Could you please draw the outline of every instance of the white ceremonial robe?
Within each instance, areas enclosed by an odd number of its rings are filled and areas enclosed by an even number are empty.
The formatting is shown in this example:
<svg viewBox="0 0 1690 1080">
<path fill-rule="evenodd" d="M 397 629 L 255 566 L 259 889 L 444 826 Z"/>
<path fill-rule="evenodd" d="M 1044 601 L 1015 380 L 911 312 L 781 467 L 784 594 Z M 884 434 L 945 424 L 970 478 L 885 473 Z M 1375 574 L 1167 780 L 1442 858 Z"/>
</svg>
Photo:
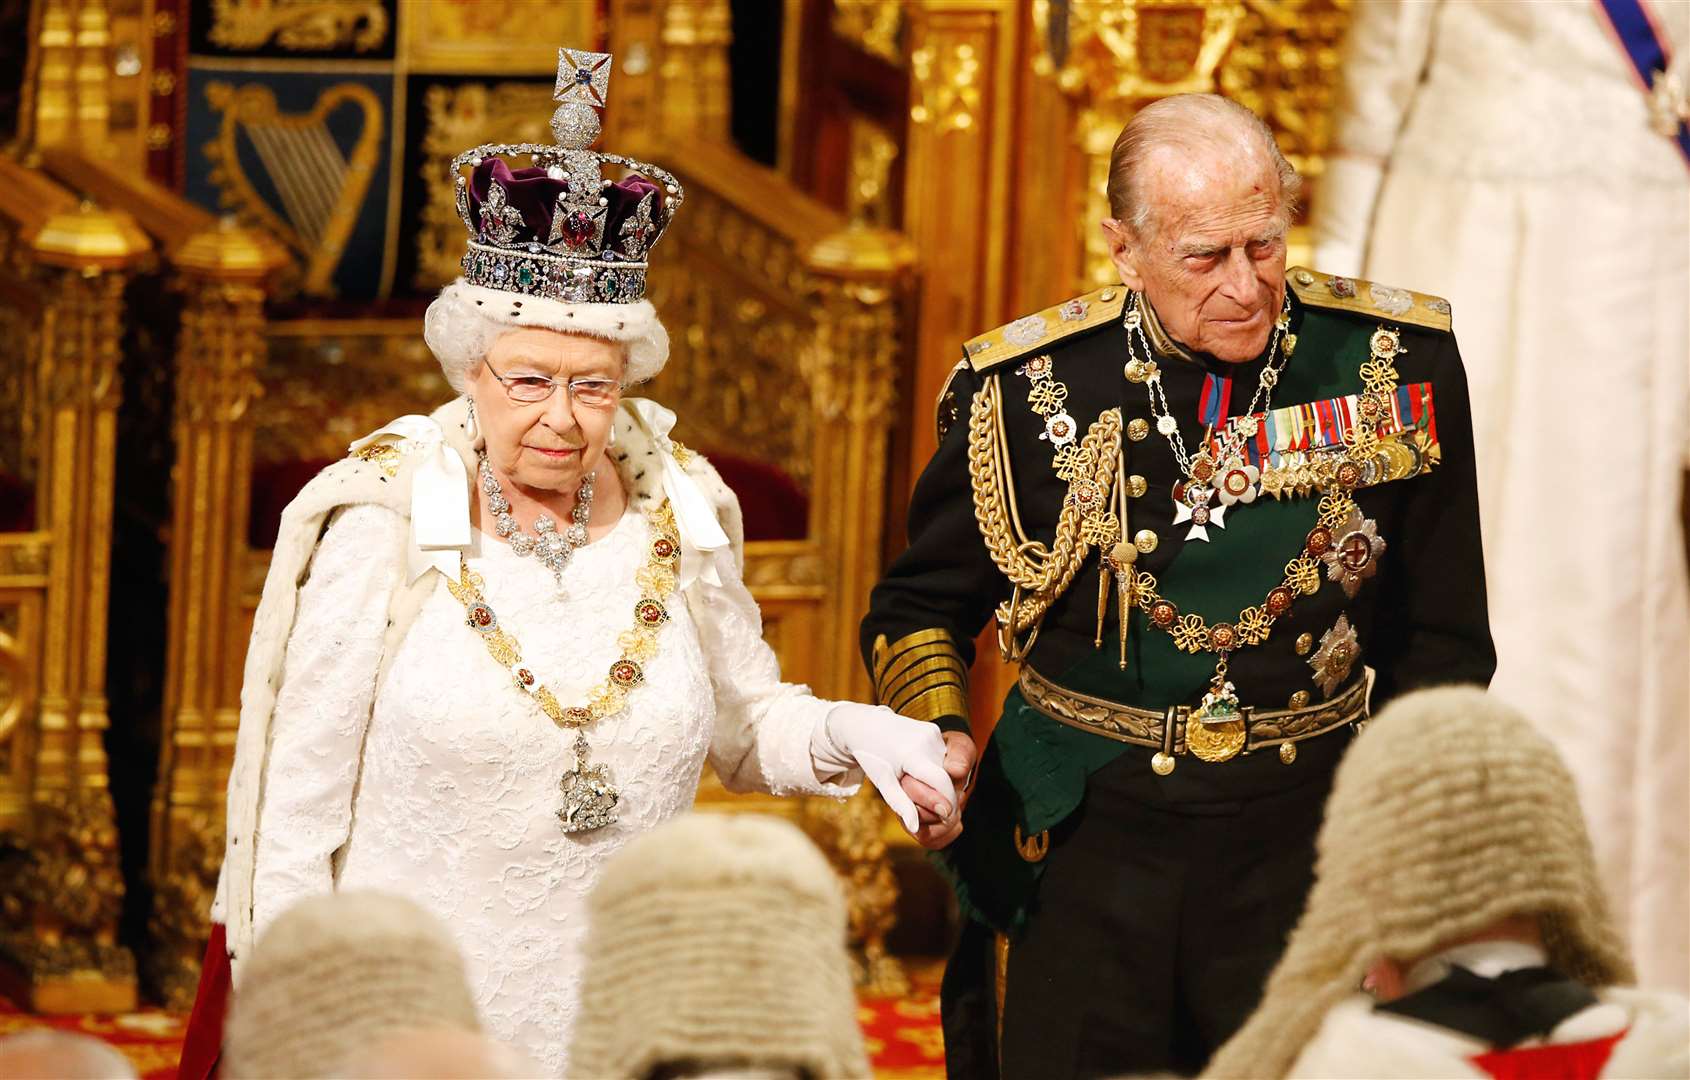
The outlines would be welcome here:
<svg viewBox="0 0 1690 1080">
<path fill-rule="evenodd" d="M 1355 5 L 1331 163 L 1316 198 L 1315 263 L 1323 270 L 1440 294 L 1451 301 L 1471 390 L 1491 621 L 1499 658 L 1492 690 L 1521 709 L 1558 744 L 1578 782 L 1603 876 L 1636 950 L 1642 984 L 1690 989 L 1690 593 L 1680 507 L 1690 428 L 1690 168 L 1671 141 L 1651 129 L 1644 95 L 1592 0 L 1503 3 L 1379 1 Z M 1655 2 L 1664 32 L 1679 52 L 1690 48 L 1690 4 Z"/>
<path fill-rule="evenodd" d="M 550 1075 L 565 1076 L 587 926 L 585 901 L 606 859 L 631 839 L 692 806 L 707 758 L 730 789 L 847 795 L 855 788 L 818 779 L 811 736 L 833 704 L 781 680 L 776 657 L 761 635 L 761 617 L 730 551 L 668 601 L 657 650 L 624 712 L 586 728 L 592 763 L 608 765 L 621 796 L 618 823 L 588 833 L 564 834 L 557 818 L 560 776 L 574 764 L 573 733 L 559 729 L 492 658 L 436 568 L 421 571 L 421 601 L 396 643 L 386 631 L 390 614 L 418 560 L 411 519 L 394 505 L 352 497 L 331 517 L 297 594 L 267 730 L 260 778 L 254 750 L 236 765 L 230 812 L 239 818 L 237 793 L 256 783 L 262 795 L 249 828 L 231 826 L 231 854 L 243 839 L 254 851 L 250 864 L 226 861 L 219 908 L 241 910 L 233 894 L 250 896 L 250 928 L 230 936 L 231 951 L 248 949 L 274 918 L 301 897 L 337 890 L 380 890 L 406 896 L 441 918 L 463 952 L 477 1009 L 492 1036 L 525 1052 Z M 465 554 L 503 628 L 517 638 L 524 660 L 566 707 L 585 700 L 616 659 L 641 593 L 635 579 L 654 537 L 645 512 L 663 497 L 654 484 L 664 450 L 623 416 L 616 427 L 630 505 L 609 533 L 575 552 L 559 586 L 549 570 L 495 538 L 469 532 Z M 701 460 L 688 468 L 717 501 L 731 498 Z M 402 487 L 415 477 L 415 461 L 391 479 Z M 359 463 L 350 487 L 358 488 L 373 467 Z M 249 864 L 250 890 L 230 885 Z M 456 549 L 435 563 L 457 565 Z"/>
</svg>

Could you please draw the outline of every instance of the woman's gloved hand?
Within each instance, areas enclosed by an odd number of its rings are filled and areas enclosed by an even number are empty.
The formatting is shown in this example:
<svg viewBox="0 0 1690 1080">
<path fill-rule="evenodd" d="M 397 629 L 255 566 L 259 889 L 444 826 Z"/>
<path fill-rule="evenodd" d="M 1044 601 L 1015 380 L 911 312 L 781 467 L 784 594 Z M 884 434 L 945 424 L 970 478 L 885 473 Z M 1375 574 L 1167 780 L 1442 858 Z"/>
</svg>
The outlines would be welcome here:
<svg viewBox="0 0 1690 1080">
<path fill-rule="evenodd" d="M 946 822 L 959 812 L 954 784 L 945 767 L 947 747 L 936 725 L 904 717 L 884 707 L 842 702 L 834 705 L 812 735 L 811 750 L 818 776 L 834 775 L 860 768 L 913 837 L 922 826 L 920 810 Z M 920 783 L 912 787 L 915 799 L 902 782 L 905 775 Z"/>
</svg>

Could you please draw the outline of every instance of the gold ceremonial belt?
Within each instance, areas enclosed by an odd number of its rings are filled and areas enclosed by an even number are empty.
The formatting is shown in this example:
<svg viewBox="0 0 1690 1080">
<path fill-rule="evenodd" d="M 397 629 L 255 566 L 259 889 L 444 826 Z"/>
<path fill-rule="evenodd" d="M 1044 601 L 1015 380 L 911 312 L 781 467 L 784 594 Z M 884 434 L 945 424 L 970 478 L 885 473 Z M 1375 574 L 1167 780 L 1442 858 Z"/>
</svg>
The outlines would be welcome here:
<svg viewBox="0 0 1690 1080">
<path fill-rule="evenodd" d="M 1018 682 L 1028 702 L 1042 714 L 1068 726 L 1122 742 L 1158 749 L 1169 760 L 1192 752 L 1185 737 L 1193 706 L 1181 704 L 1159 711 L 1136 707 L 1070 691 L 1051 682 L 1023 663 Z M 1367 718 L 1367 679 L 1357 679 L 1351 687 L 1323 705 L 1262 711 L 1246 706 L 1241 709 L 1244 737 L 1241 752 L 1246 754 L 1266 748 L 1279 746 L 1279 759 L 1289 765 L 1296 757 L 1295 744 Z"/>
</svg>

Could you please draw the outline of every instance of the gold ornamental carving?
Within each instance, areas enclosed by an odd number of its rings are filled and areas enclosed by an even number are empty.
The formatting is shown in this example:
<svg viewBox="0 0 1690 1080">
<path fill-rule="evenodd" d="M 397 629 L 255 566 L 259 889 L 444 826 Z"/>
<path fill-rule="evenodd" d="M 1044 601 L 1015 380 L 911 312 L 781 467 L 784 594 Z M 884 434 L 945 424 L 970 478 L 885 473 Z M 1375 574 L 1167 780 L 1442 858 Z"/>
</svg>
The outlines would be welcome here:
<svg viewBox="0 0 1690 1080">
<path fill-rule="evenodd" d="M 744 576 L 746 585 L 754 591 L 760 588 L 799 589 L 815 589 L 827 585 L 822 552 L 810 541 L 759 542 L 748 550 Z"/>
<path fill-rule="evenodd" d="M 19 144 L 32 148 L 71 144 L 114 149 L 113 113 L 113 15 L 108 0 L 36 0 L 34 17 L 29 19 L 31 37 L 26 61 L 21 48 L 14 53 L 13 64 L 24 67 L 18 122 Z"/>
<path fill-rule="evenodd" d="M 890 866 L 882 827 L 883 812 L 874 793 L 865 789 L 849 800 L 808 800 L 802 822 L 807 833 L 819 846 L 842 877 L 847 899 L 848 925 L 847 933 L 856 984 L 863 993 L 900 997 L 909 991 L 909 980 L 898 963 L 886 950 L 885 939 L 896 921 L 897 884 Z"/>
<path fill-rule="evenodd" d="M 884 127 L 862 116 L 855 115 L 850 118 L 849 127 L 846 192 L 846 213 L 854 224 L 891 229 L 895 224 L 892 197 L 892 171 L 900 156 L 898 144 Z"/>
<path fill-rule="evenodd" d="M 401 0 L 398 60 L 407 71 L 456 74 L 483 74 L 503 78 L 526 74 L 555 76 L 559 43 L 587 45 L 600 39 L 598 4 L 577 0 Z M 620 20 L 613 14 L 607 21 L 613 29 Z"/>
<path fill-rule="evenodd" d="M 1219 69 L 1219 90 L 1259 114 L 1271 127 L 1283 153 L 1306 178 L 1318 178 L 1323 172 L 1331 137 L 1331 118 L 1339 84 L 1343 39 L 1349 24 L 1352 0 L 1249 0 L 1235 43 Z"/>
<path fill-rule="evenodd" d="M 0 835 L 0 958 L 26 974 L 31 1007 L 40 1012 L 127 1011 L 135 1007 L 133 956 L 116 941 L 124 891 L 111 804 L 103 789 L 56 789 L 40 793 L 32 804 L 29 826 Z"/>
<path fill-rule="evenodd" d="M 307 51 L 349 49 L 361 53 L 378 49 L 387 41 L 389 26 L 387 11 L 380 0 L 212 0 L 208 38 L 213 44 L 233 50 L 256 50 L 272 43 L 286 50 Z"/>
<path fill-rule="evenodd" d="M 384 109 L 374 92 L 360 83 L 346 82 L 325 89 L 307 113 L 282 113 L 270 88 L 259 84 L 236 85 L 216 80 L 206 87 L 207 102 L 222 118 L 216 138 L 204 147 L 221 203 L 279 237 L 304 263 L 302 289 L 310 295 L 333 295 L 333 279 L 365 201 L 381 153 L 385 126 Z M 253 143 L 283 206 L 273 208 L 257 191 L 237 151 L 237 136 L 243 134 Z M 349 155 L 343 153 L 330 134 L 326 118 L 343 107 L 356 108 L 364 120 Z"/>
<path fill-rule="evenodd" d="M 1034 26 L 1043 47 L 1033 62 L 1036 72 L 1054 76 L 1063 90 L 1097 102 L 1128 102 L 1214 89 L 1214 72 L 1237 35 L 1244 16 L 1244 4 L 1203 0 L 1131 0 L 1119 3 L 1068 4 L 1047 0 L 1034 0 Z"/>
<path fill-rule="evenodd" d="M 36 591 L 10 591 L 0 584 L 0 752 L 10 756 L 18 752 L 14 740 L 19 738 L 25 718 L 33 715 L 36 697 L 34 678 L 35 663 L 39 655 L 40 594 Z M 22 791 L 0 794 L 0 827 L 20 820 L 21 805 L 5 806 L 10 800 L 21 799 Z M 0 582 L 4 582 L 4 567 L 0 565 Z M 0 777 L 11 770 L 0 769 Z"/>
<path fill-rule="evenodd" d="M 1144 103 L 1182 92 L 1219 92 L 1240 102 L 1265 119 L 1289 160 L 1306 176 L 1316 177 L 1323 171 L 1342 40 L 1348 21 L 1350 0 L 1135 0 L 1106 4 L 1072 4 L 1035 0 L 1032 11 L 1037 44 L 1033 70 L 1056 85 L 1069 103 L 1083 170 L 1085 203 L 1076 217 L 1077 245 L 1083 252 L 1082 288 L 1117 281 L 1096 221 L 1111 216 L 1105 193 L 1110 150 L 1122 127 Z"/>
<path fill-rule="evenodd" d="M 196 231 L 172 255 L 184 299 L 176 341 L 173 434 L 176 452 L 172 501 L 168 623 L 170 630 L 165 656 L 163 749 L 151 809 L 152 934 L 145 959 L 150 985 L 175 1007 L 190 1005 L 203 942 L 204 918 L 222 849 L 205 850 L 220 815 L 238 719 L 240 665 L 245 645 L 238 591 L 244 574 L 252 449 L 251 404 L 262 392 L 257 376 L 265 360 L 266 323 L 263 311 L 270 277 L 285 264 L 285 257 L 236 227 L 220 225 Z"/>
<path fill-rule="evenodd" d="M 147 925 L 152 948 L 147 958 L 148 982 L 172 1010 L 187 1011 L 193 1004 L 209 929 L 206 913 L 210 910 L 224 853 L 223 831 L 216 815 L 201 813 L 182 816 L 176 823 L 171 850 L 161 870 L 153 875 L 154 905 Z"/>
<path fill-rule="evenodd" d="M 33 485 L 38 462 L 38 417 L 37 384 L 33 361 L 39 347 L 37 320 L 23 306 L 0 306 L 0 400 L 9 403 L 0 412 L 0 474 L 7 474 L 26 484 Z"/>
<path fill-rule="evenodd" d="M 661 4 L 659 80 L 663 88 L 659 111 L 663 130 L 671 135 L 728 141 L 730 133 L 731 110 L 728 48 L 732 40 L 732 12 L 728 0 L 688 0 Z"/>
<path fill-rule="evenodd" d="M 264 321 L 261 310 L 265 294 L 259 285 L 213 281 L 194 284 L 182 316 L 181 335 L 178 344 L 178 378 L 176 384 L 177 423 L 193 426 L 208 423 L 227 424 L 240 421 L 259 388 L 252 362 L 262 353 Z"/>
<path fill-rule="evenodd" d="M 910 120 L 917 125 L 931 125 L 941 134 L 974 128 L 982 100 L 982 80 L 981 59 L 975 46 L 967 41 L 938 45 L 923 45 L 911 54 L 911 70 L 916 100 L 910 111 Z"/>
<path fill-rule="evenodd" d="M 832 0 L 831 30 L 834 35 L 881 59 L 901 66 L 904 60 L 902 46 L 905 33 L 905 0 Z"/>
<path fill-rule="evenodd" d="M 705 452 L 722 447 L 777 468 L 808 492 L 811 479 L 811 413 L 806 400 L 787 393 L 771 393 L 771 388 L 800 385 L 798 358 L 810 331 L 811 316 L 797 286 L 802 284 L 796 245 L 709 192 L 690 185 L 688 205 L 666 234 L 665 245 L 674 244 L 670 265 L 655 264 L 652 273 L 653 296 L 679 352 L 684 347 L 687 362 L 671 364 L 651 383 L 650 395 L 676 411 L 681 418 L 680 437 Z"/>
<path fill-rule="evenodd" d="M 258 464 L 319 461 L 325 464 L 345 456 L 348 444 L 403 414 L 422 411 L 454 395 L 422 338 L 416 319 L 296 321 L 269 325 L 266 356 L 257 371 L 265 403 L 255 416 L 254 457 Z"/>
<path fill-rule="evenodd" d="M 411 285 L 420 291 L 438 289 L 458 276 L 467 239 L 456 209 L 450 161 L 464 147 L 499 140 L 546 143 L 552 140 L 545 121 L 553 104 L 551 86 L 532 83 L 473 83 L 453 87 L 430 86 L 424 100 L 421 176 L 427 193 L 416 232 L 417 268 Z"/>
</svg>

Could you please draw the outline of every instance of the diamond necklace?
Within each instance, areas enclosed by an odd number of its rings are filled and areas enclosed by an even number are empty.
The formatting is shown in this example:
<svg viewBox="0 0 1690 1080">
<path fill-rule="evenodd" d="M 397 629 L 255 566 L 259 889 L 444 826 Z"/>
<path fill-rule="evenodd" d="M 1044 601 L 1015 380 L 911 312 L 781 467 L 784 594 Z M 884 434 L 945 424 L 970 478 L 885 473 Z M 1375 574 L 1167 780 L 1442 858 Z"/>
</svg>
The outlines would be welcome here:
<svg viewBox="0 0 1690 1080">
<path fill-rule="evenodd" d="M 534 529 L 538 536 L 530 536 L 522 531 L 510 511 L 510 506 L 483 450 L 478 453 L 478 473 L 482 490 L 487 494 L 489 507 L 494 515 L 497 535 L 507 540 L 513 552 L 522 557 L 533 556 L 552 571 L 560 588 L 563 571 L 575 551 L 587 543 L 587 528 L 594 496 L 594 481 L 591 473 L 584 477 L 577 491 L 577 502 L 571 513 L 571 525 L 560 535 L 553 519 L 544 513 L 537 518 Z"/>
<path fill-rule="evenodd" d="M 1188 453 L 1161 383 L 1161 374 L 1144 331 L 1138 293 L 1131 293 L 1123 320 L 1128 342 L 1128 379 L 1145 383 L 1151 411 L 1156 418 L 1156 430 L 1165 437 L 1186 480 L 1174 485 L 1175 524 L 1193 523 L 1186 539 L 1208 540 L 1207 525 L 1224 528 L 1223 518 L 1226 507 L 1241 500 L 1236 492 L 1220 506 L 1211 506 L 1217 492 L 1212 483 L 1219 469 L 1236 464 L 1252 488 L 1260 478 L 1242 465 L 1241 451 L 1244 443 L 1258 432 L 1257 413 L 1270 409 L 1273 389 L 1295 349 L 1296 336 L 1286 333 L 1290 319 L 1290 297 L 1287 293 L 1268 346 L 1271 358 L 1262 371 L 1248 409 L 1226 428 L 1212 446 L 1207 439 L 1197 456 Z M 1144 355 L 1142 360 L 1134 352 L 1135 342 Z M 1254 499 L 1253 489 L 1242 501 Z"/>
</svg>

